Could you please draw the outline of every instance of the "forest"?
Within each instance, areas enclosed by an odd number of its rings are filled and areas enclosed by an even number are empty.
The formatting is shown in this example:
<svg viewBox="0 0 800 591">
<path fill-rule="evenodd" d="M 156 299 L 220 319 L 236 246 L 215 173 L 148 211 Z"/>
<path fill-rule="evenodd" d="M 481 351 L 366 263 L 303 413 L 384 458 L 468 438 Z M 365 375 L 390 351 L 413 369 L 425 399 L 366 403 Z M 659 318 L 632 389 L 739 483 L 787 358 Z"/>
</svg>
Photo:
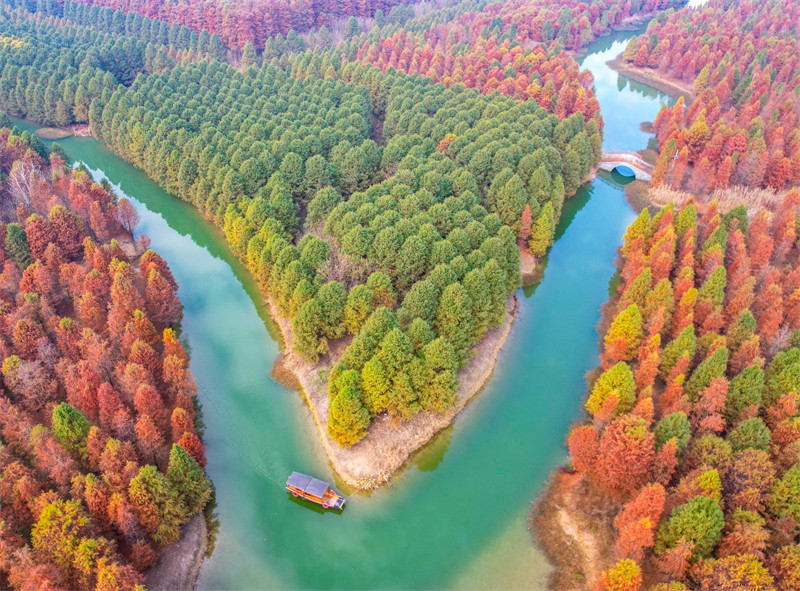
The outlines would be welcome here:
<svg viewBox="0 0 800 591">
<path fill-rule="evenodd" d="M 139 216 L 129 201 L 117 198 L 80 168 L 72 170 L 58 151 L 49 152 L 33 137 L 5 123 L 0 128 L 0 170 L 4 178 L 0 232 L 0 309 L 0 353 L 2 357 L 0 405 L 0 580 L 20 589 L 132 589 L 143 581 L 141 572 L 153 564 L 160 548 L 178 538 L 181 525 L 206 505 L 212 488 L 204 473 L 205 452 L 196 427 L 196 388 L 188 367 L 188 357 L 173 328 L 182 314 L 175 281 L 164 260 L 131 235 Z"/>
<path fill-rule="evenodd" d="M 667 18 L 653 20 L 646 33 L 630 41 L 623 56 L 625 60 L 640 68 L 652 68 L 661 76 L 687 83 L 692 88 L 694 97 L 689 106 L 683 99 L 663 109 L 654 123 L 660 152 L 653 177 L 653 185 L 665 185 L 675 189 L 685 189 L 698 195 L 734 185 L 783 191 L 800 183 L 800 45 L 795 24 L 800 18 L 800 6 L 794 1 L 770 0 L 766 2 L 712 0 L 697 10 L 675 12 Z"/>
<path fill-rule="evenodd" d="M 588 120 L 599 115 L 599 106 L 593 95 L 593 80 L 587 71 L 582 72 L 565 50 L 579 50 L 598 37 L 631 18 L 654 14 L 659 10 L 682 6 L 683 0 L 652 0 L 644 2 L 611 1 L 546 3 L 541 0 L 514 1 L 488 3 L 482 10 L 476 10 L 473 2 L 462 2 L 443 10 L 433 11 L 419 18 L 405 22 L 401 28 L 390 27 L 371 33 L 358 51 L 358 61 L 375 65 L 384 71 L 389 67 L 408 73 L 420 73 L 447 85 L 461 83 L 487 94 L 496 90 L 522 100 L 532 99 L 561 118 L 580 110 Z"/>
<path fill-rule="evenodd" d="M 487 96 L 458 85 L 448 88 L 418 75 L 388 72 L 338 59 L 338 50 L 292 54 L 239 71 L 216 60 L 173 62 L 162 44 L 156 54 L 151 40 L 144 51 L 162 56 L 158 68 L 141 63 L 140 75 L 129 85 L 104 90 L 89 105 L 88 120 L 95 135 L 169 191 L 190 202 L 222 228 L 232 247 L 246 262 L 282 315 L 292 320 L 296 350 L 312 361 L 327 353 L 331 340 L 353 338 L 342 360 L 329 375 L 331 399 L 329 434 L 342 445 L 352 445 L 364 435 L 372 417 L 385 413 L 401 421 L 423 410 L 444 410 L 454 401 L 458 371 L 484 333 L 505 318 L 507 297 L 520 283 L 518 241 L 540 257 L 551 243 L 564 198 L 574 193 L 601 155 L 599 115 L 589 119 L 573 106 L 554 115 L 534 101 L 518 102 L 495 93 Z M 57 86 L 82 75 L 84 40 L 101 34 L 106 46 L 144 41 L 76 26 L 55 26 L 57 18 L 18 10 L 7 12 L 6 30 L 27 42 L 18 60 L 29 60 L 31 53 L 56 72 L 48 79 Z M 46 42 L 28 32 L 44 28 L 49 34 Z M 49 51 L 53 44 L 64 49 L 61 55 Z"/>
<path fill-rule="evenodd" d="M 261 50 L 266 39 L 279 33 L 285 35 L 291 30 L 301 33 L 327 25 L 346 17 L 373 17 L 377 11 L 388 14 L 391 8 L 402 3 L 391 0 L 380 0 L 372 2 L 364 0 L 343 0 L 339 2 L 320 0 L 299 0 L 290 2 L 278 0 L 252 0 L 232 2 L 217 0 L 187 1 L 181 0 L 77 0 L 83 4 L 159 20 L 174 25 L 181 25 L 198 34 L 204 31 L 219 37 L 228 48 L 240 50 L 248 43 Z M 59 13 L 64 3 L 57 0 L 49 0 L 45 3 L 28 0 L 14 0 L 29 10 L 38 10 L 40 4 L 46 4 L 46 10 L 53 14 Z"/>
<path fill-rule="evenodd" d="M 341 425 L 359 418 L 348 437 L 331 427 L 337 441 L 351 444 L 362 437 L 367 423 L 365 412 L 409 418 L 421 409 L 446 408 L 455 393 L 455 373 L 485 331 L 505 317 L 505 298 L 519 285 L 518 235 L 525 209 L 537 225 L 531 232 L 542 254 L 551 241 L 565 194 L 572 194 L 599 156 L 599 131 L 578 114 L 562 121 L 531 102 L 518 104 L 498 96 L 487 98 L 467 89 L 447 89 L 417 76 L 382 75 L 378 70 L 352 65 L 343 68 L 339 80 L 295 77 L 271 65 L 240 75 L 227 65 L 198 63 L 113 93 L 103 111 L 89 116 L 96 134 L 118 153 L 144 169 L 165 188 L 190 201 L 221 225 L 234 250 L 243 257 L 284 316 L 291 317 L 297 350 L 313 361 L 327 352 L 329 340 L 355 335 L 342 363 L 350 373 L 382 368 L 376 361 L 389 354 L 415 360 L 414 376 L 381 369 L 372 395 L 354 381 L 355 394 L 341 418 Z M 179 120 L 176 116 L 199 105 L 195 121 Z M 371 119 L 382 120 L 380 144 L 375 142 Z M 336 369 L 331 377 L 334 409 L 338 379 Z M 158 104 L 161 109 L 148 113 L 143 106 Z M 270 90 L 282 98 L 266 102 Z M 425 350 L 438 352 L 424 363 Z M 162 124 L 173 119 L 174 129 Z"/>
<path fill-rule="evenodd" d="M 626 231 L 600 324 L 600 366 L 587 374 L 586 414 L 567 436 L 570 463 L 553 480 L 574 490 L 572 511 L 601 543 L 598 591 L 792 590 L 800 588 L 800 191 L 798 3 L 791 0 L 716 0 L 685 10 L 685 0 L 485 0 L 417 4 L 409 1 L 241 0 L 8 0 L 0 3 L 0 110 L 14 117 L 84 132 L 201 213 L 255 278 L 272 314 L 292 327 L 287 343 L 327 388 L 327 435 L 341 448 L 353 448 L 384 421 L 398 432 L 421 413 L 445 413 L 457 407 L 459 381 L 482 338 L 505 322 L 522 281 L 521 257 L 543 267 L 566 203 L 593 174 L 602 156 L 604 124 L 591 73 L 581 69 L 576 57 L 599 36 L 652 19 L 621 56 L 631 70 L 679 86 L 691 97 L 664 105 L 653 124 L 657 146 L 652 185 L 686 193 L 687 202 L 643 211 Z M 174 276 L 144 235 L 136 239 L 137 209 L 55 145 L 49 148 L 1 115 L 0 143 L 0 586 L 18 589 L 143 589 L 145 574 L 190 519 L 213 505 L 196 384 L 179 334 L 182 309 Z M 724 207 L 708 194 L 733 186 L 773 191 L 775 207 Z M 587 203 L 566 208 L 571 217 Z"/>
<path fill-rule="evenodd" d="M 667 206 L 651 218 L 646 208 L 627 230 L 622 249 L 617 293 L 604 308 L 601 366 L 594 372 L 586 407 L 591 420 L 572 429 L 568 439 L 572 468 L 580 475 L 586 507 L 594 505 L 615 544 L 613 554 L 618 561 L 602 574 L 603 589 L 637 590 L 643 585 L 653 590 L 710 589 L 795 589 L 800 579 L 800 547 L 796 542 L 800 513 L 800 468 L 798 464 L 800 361 L 800 274 L 797 226 L 800 191 L 790 191 L 775 212 L 762 211 L 750 218 L 742 206 L 722 216 L 715 201 L 705 205 Z"/>
</svg>

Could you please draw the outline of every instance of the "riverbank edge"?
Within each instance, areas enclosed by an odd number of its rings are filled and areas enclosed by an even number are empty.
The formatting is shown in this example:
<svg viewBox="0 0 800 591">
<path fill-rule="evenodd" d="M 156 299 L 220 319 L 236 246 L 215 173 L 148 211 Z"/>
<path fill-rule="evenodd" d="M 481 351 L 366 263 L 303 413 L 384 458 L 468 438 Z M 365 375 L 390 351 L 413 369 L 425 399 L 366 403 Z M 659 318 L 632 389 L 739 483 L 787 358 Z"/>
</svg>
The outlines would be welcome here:
<svg viewBox="0 0 800 591">
<path fill-rule="evenodd" d="M 655 74 L 655 70 L 641 68 L 632 65 L 625 62 L 621 54 L 615 58 L 606 62 L 609 67 L 618 73 L 638 82 L 651 86 L 675 99 L 683 97 L 688 106 L 694 98 L 693 92 L 683 87 L 674 81 Z"/>
<path fill-rule="evenodd" d="M 582 47 L 577 50 L 569 50 L 568 53 L 577 61 L 584 57 L 588 54 L 587 47 L 602 38 L 615 32 L 624 31 L 635 31 L 645 24 L 649 23 L 661 10 L 655 10 L 645 14 L 639 14 L 627 17 L 615 26 L 610 27 L 610 30 L 596 36 Z"/>
<path fill-rule="evenodd" d="M 502 348 L 512 328 L 519 306 L 517 294 L 512 294 L 507 301 L 505 318 L 500 325 L 489 330 L 473 349 L 473 355 L 466 367 L 459 372 L 458 400 L 455 406 L 444 413 L 421 412 L 409 421 L 395 425 L 384 416 L 374 420 L 365 438 L 351 448 L 344 449 L 333 442 L 327 433 L 328 397 L 325 373 L 337 362 L 346 347 L 346 343 L 336 343 L 323 361 L 311 363 L 301 358 L 292 348 L 293 336 L 290 322 L 280 315 L 272 302 L 268 301 L 270 311 L 281 332 L 283 340 L 282 352 L 274 362 L 273 375 L 282 376 L 284 383 L 288 373 L 292 379 L 288 384 L 300 392 L 308 405 L 323 447 L 336 474 L 346 485 L 358 490 L 374 490 L 389 482 L 393 475 L 404 466 L 413 454 L 433 439 L 437 433 L 451 424 L 472 398 L 482 391 L 492 376 Z"/>
<path fill-rule="evenodd" d="M 582 490 L 586 484 L 581 475 L 572 472 L 563 466 L 554 470 L 542 491 L 532 504 L 529 525 L 535 545 L 554 568 L 548 580 L 548 589 L 555 591 L 581 591 L 592 588 L 600 581 L 602 572 L 611 561 L 611 552 L 614 545 L 610 524 L 605 522 L 608 516 L 607 511 L 601 511 L 599 517 L 586 511 L 586 491 Z"/>
<path fill-rule="evenodd" d="M 194 589 L 208 546 L 208 528 L 205 515 L 201 513 L 194 516 L 183 526 L 179 539 L 173 543 L 161 549 L 157 562 L 145 573 L 145 587 L 151 591 L 186 591 Z"/>
</svg>

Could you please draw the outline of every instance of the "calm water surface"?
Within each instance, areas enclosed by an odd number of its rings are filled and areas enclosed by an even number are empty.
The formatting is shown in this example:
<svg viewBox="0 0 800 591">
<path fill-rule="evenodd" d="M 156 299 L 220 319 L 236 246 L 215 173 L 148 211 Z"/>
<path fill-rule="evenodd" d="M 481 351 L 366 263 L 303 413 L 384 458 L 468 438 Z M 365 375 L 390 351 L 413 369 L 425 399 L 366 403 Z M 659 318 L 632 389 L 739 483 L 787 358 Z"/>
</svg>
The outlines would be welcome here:
<svg viewBox="0 0 800 591">
<path fill-rule="evenodd" d="M 323 512 L 289 497 L 284 489 L 285 478 L 293 469 L 335 481 L 300 395 L 275 383 L 268 374 L 280 346 L 255 284 L 229 250 L 220 234 L 188 205 L 164 193 L 143 174 L 114 156 L 93 140 L 72 138 L 60 142 L 71 157 L 84 162 L 98 178 L 106 176 L 120 193 L 132 198 L 143 218 L 138 230 L 152 238 L 152 246 L 166 258 L 180 286 L 179 295 L 184 305 L 183 337 L 191 353 L 191 369 L 197 380 L 206 428 L 208 471 L 216 486 L 220 527 L 215 552 L 202 566 L 198 589 L 435 589 L 544 588 L 550 567 L 531 545 L 526 512 L 552 469 L 565 459 L 564 435 L 580 412 L 584 372 L 597 363 L 595 326 L 613 274 L 615 251 L 634 216 L 613 176 L 607 174 L 586 186 L 567 205 L 540 285 L 518 292 L 522 306 L 493 378 L 483 393 L 385 488 L 370 495 L 351 494 L 344 513 Z M 637 149 L 645 146 L 649 137 L 638 129 L 639 121 L 652 120 L 667 97 L 648 87 L 627 82 L 604 64 L 622 51 L 631 33 L 620 33 L 591 46 L 583 65 L 593 72 L 606 123 L 606 149 Z"/>
</svg>

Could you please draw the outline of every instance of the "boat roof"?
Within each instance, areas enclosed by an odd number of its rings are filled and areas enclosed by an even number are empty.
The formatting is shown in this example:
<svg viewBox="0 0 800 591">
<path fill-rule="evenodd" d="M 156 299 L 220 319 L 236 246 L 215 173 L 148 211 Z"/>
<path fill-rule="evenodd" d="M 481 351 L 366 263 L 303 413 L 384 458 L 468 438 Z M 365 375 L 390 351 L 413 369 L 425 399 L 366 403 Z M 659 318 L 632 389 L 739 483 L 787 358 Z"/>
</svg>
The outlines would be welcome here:
<svg viewBox="0 0 800 591">
<path fill-rule="evenodd" d="M 308 494 L 321 498 L 329 487 L 328 483 L 298 472 L 293 472 L 289 477 L 287 481 L 287 485 L 297 488 Z"/>
</svg>

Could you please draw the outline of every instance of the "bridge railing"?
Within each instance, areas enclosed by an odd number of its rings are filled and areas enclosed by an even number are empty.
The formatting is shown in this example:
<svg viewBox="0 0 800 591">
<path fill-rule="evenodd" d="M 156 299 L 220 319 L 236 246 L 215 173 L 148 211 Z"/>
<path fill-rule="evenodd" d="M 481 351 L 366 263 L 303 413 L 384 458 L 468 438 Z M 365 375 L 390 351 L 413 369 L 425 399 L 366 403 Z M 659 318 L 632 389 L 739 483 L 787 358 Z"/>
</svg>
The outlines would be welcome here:
<svg viewBox="0 0 800 591">
<path fill-rule="evenodd" d="M 634 153 L 623 151 L 609 151 L 603 153 L 601 160 L 608 161 L 618 161 L 631 163 L 642 168 L 650 169 L 654 166 L 647 162 Z"/>
</svg>

